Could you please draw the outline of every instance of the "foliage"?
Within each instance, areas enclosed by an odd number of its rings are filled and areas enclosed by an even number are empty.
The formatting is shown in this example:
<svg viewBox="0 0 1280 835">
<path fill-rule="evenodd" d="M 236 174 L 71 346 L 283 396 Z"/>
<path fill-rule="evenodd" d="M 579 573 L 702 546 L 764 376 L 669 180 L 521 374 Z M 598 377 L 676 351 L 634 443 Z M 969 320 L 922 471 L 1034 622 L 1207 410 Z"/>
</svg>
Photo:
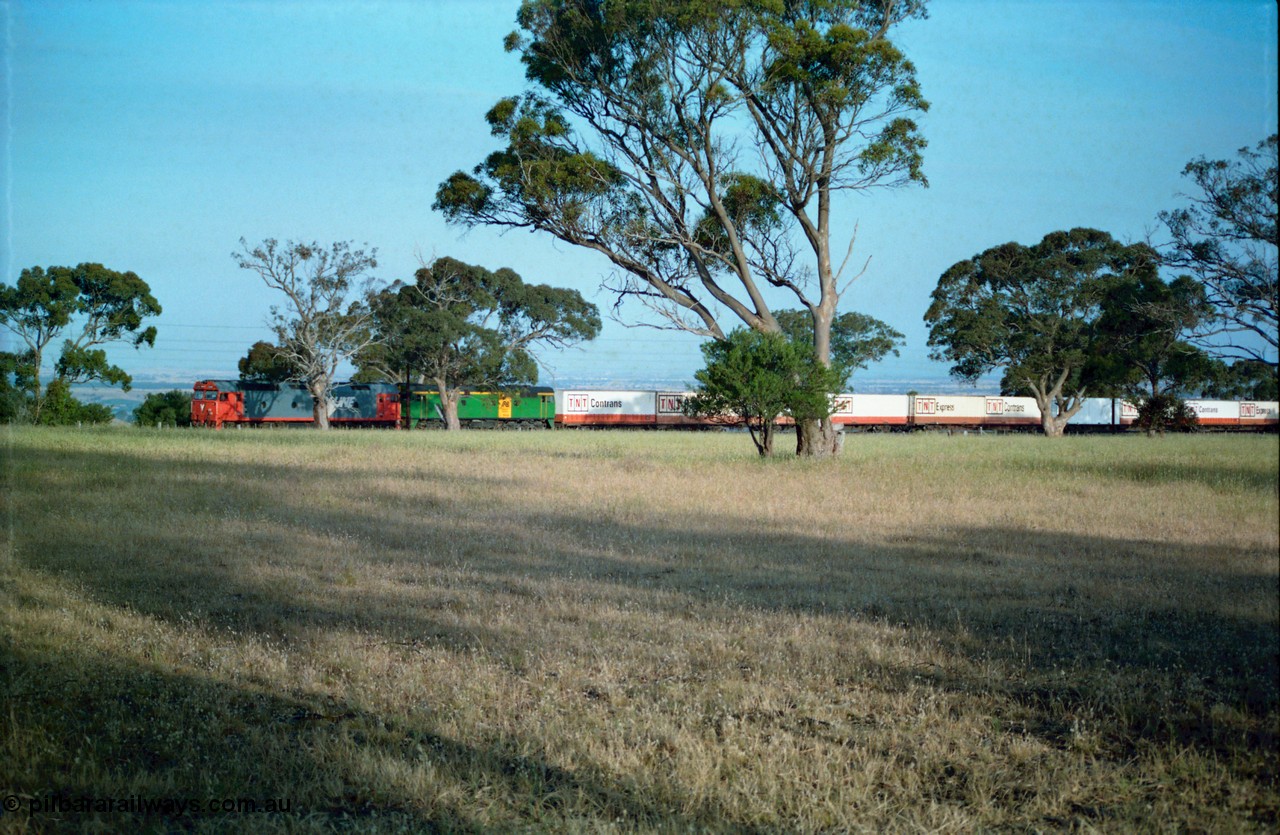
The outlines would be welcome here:
<svg viewBox="0 0 1280 835">
<path fill-rule="evenodd" d="M 130 390 L 132 377 L 120 367 L 108 362 L 105 350 L 97 346 L 121 342 L 137 347 L 154 345 L 156 328 L 143 326 L 144 319 L 161 314 L 161 308 L 146 282 L 132 272 L 116 272 L 96 263 L 82 263 L 74 267 L 24 268 L 14 286 L 0 285 L 0 322 L 26 345 L 25 350 L 11 354 L 5 363 L 15 377 L 12 385 L 21 390 L 32 420 L 43 423 L 42 414 L 52 395 L 44 387 L 40 372 L 53 341 L 66 335 L 54 364 L 55 381 L 62 384 L 56 405 L 60 414 L 68 414 L 69 385 L 94 380 Z"/>
<path fill-rule="evenodd" d="M 1166 284 L 1155 270 L 1143 269 L 1118 276 L 1104 287 L 1093 355 L 1086 375 L 1095 381 L 1098 388 L 1138 401 L 1163 394 L 1189 394 L 1201 390 L 1218 372 L 1217 363 L 1204 351 L 1186 340 L 1213 312 L 1199 283 L 1184 275 Z"/>
<path fill-rule="evenodd" d="M 372 315 L 366 298 L 372 291 L 374 279 L 366 273 L 377 266 L 376 250 L 353 249 L 349 242 L 335 242 L 326 248 L 317 243 L 287 241 L 282 245 L 275 239 L 267 239 L 251 249 L 243 237 L 240 251 L 231 254 L 239 267 L 257 273 L 266 285 L 284 295 L 285 306 L 271 308 L 272 326 L 277 338 L 278 360 L 291 366 L 313 396 L 315 424 L 319 429 L 328 429 L 328 396 L 339 366 L 378 340 L 371 327 Z"/>
<path fill-rule="evenodd" d="M 1006 395 L 1032 394 L 1043 413 L 1045 434 L 1059 436 L 1068 421 L 1082 406 L 1090 385 L 1090 363 L 1100 347 L 1098 326 L 1107 289 L 1119 281 L 1154 275 L 1157 265 L 1156 253 L 1143 244 L 1121 245 L 1105 232 L 1084 228 L 1051 233 L 1033 247 L 1008 242 L 951 266 L 941 277 L 924 319 L 929 325 L 933 359 L 951 362 L 953 376 L 972 381 L 995 369 L 1004 369 L 1001 390 Z"/>
<path fill-rule="evenodd" d="M 462 387 L 485 387 L 498 390 L 536 384 L 539 370 L 532 350 L 538 347 L 565 347 L 597 336 L 602 325 L 597 309 L 574 290 L 527 283 L 510 268 L 493 271 L 443 256 L 416 271 L 414 284 L 395 284 L 370 300 L 376 341 L 356 357 L 361 377 L 401 380 L 413 383 L 433 382 L 446 408 L 446 426 L 459 428 L 456 410 L 458 394 Z"/>
<path fill-rule="evenodd" d="M 1240 148 L 1235 160 L 1206 160 L 1203 156 L 1188 163 L 1183 172 L 1195 184 L 1197 191 L 1188 207 L 1159 213 L 1173 238 L 1162 252 L 1168 265 L 1189 272 L 1202 286 L 1217 315 L 1197 331 L 1198 342 L 1222 357 L 1266 363 L 1276 375 L 1280 317 L 1280 238 L 1277 233 L 1280 180 L 1277 167 L 1277 134 L 1273 134 L 1253 148 Z"/>
<path fill-rule="evenodd" d="M 133 411 L 135 425 L 147 427 L 158 426 L 186 427 L 191 425 L 191 404 L 192 396 L 190 391 L 172 390 L 164 393 L 155 392 L 148 394 L 142 404 Z"/>
<path fill-rule="evenodd" d="M 1274 370 L 1269 364 L 1254 360 L 1238 360 L 1230 364 L 1214 362 L 1213 373 L 1202 388 L 1202 393 L 1209 397 L 1229 400 L 1280 401 L 1280 390 Z"/>
<path fill-rule="evenodd" d="M 29 395 L 34 370 L 31 363 L 32 355 L 30 351 L 22 352 L 0 352 L 0 422 L 11 423 L 25 420 L 29 418 L 28 412 L 31 405 Z"/>
<path fill-rule="evenodd" d="M 457 171 L 438 187 L 435 205 L 453 223 L 537 230 L 606 256 L 622 277 L 614 291 L 648 305 L 666 326 L 723 339 L 725 315 L 763 333 L 783 330 L 765 297 L 768 288 L 779 289 L 814 318 L 811 349 L 821 362 L 829 362 L 831 323 L 850 276 L 832 248 L 832 200 L 840 193 L 926 182 L 922 169 L 923 141 L 912 118 L 927 109 L 912 64 L 888 37 L 897 23 L 925 14 L 922 0 L 877 3 L 850 0 L 792 3 L 715 0 L 600 3 L 596 0 L 523 0 L 518 16 L 521 31 L 508 37 L 506 47 L 521 55 L 532 90 L 497 102 L 485 118 L 504 146 L 469 172 Z M 829 426 L 804 449 L 819 455 L 833 440 Z"/>
<path fill-rule="evenodd" d="M 831 328 L 830 356 L 832 364 L 850 373 L 864 369 L 888 355 L 899 356 L 898 348 L 904 341 L 904 335 L 883 321 L 859 312 L 847 312 L 833 317 Z M 793 310 L 778 310 L 775 315 L 783 332 L 794 342 L 805 345 L 813 344 L 813 320 L 809 311 Z"/>
<path fill-rule="evenodd" d="M 298 379 L 300 375 L 300 369 L 291 358 L 291 352 L 272 343 L 264 341 L 258 341 L 251 346 L 246 356 L 237 361 L 240 380 L 266 382 L 282 382 Z"/>
<path fill-rule="evenodd" d="M 113 410 L 105 404 L 84 403 L 73 396 L 70 391 L 70 384 L 66 379 L 59 377 L 51 381 L 44 392 L 43 405 L 38 413 L 33 414 L 33 422 L 47 426 L 95 425 L 112 423 L 115 418 Z"/>
<path fill-rule="evenodd" d="M 1198 430 L 1199 426 L 1198 416 L 1184 401 L 1175 395 L 1167 393 L 1157 393 L 1146 397 L 1139 402 L 1138 415 L 1134 423 L 1135 427 L 1144 431 L 1149 435 L 1162 435 L 1167 431 L 1189 432 Z"/>
<path fill-rule="evenodd" d="M 848 374 L 837 366 L 829 367 L 817 361 L 807 346 L 780 334 L 768 334 L 737 327 L 723 340 L 709 341 L 701 347 L 707 365 L 694 375 L 699 385 L 694 395 L 685 399 L 684 411 L 692 415 L 731 416 L 747 427 L 761 457 L 772 455 L 776 420 L 785 413 L 797 420 L 822 420 L 831 414 L 831 394 L 842 387 Z"/>
</svg>

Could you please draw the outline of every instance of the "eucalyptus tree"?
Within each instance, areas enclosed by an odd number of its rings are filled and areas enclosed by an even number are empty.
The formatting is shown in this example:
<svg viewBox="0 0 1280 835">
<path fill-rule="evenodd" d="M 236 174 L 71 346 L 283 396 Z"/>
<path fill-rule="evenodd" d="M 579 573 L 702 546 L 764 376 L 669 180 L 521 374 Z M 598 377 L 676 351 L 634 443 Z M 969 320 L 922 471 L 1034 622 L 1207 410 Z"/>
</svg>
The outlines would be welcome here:
<svg viewBox="0 0 1280 835">
<path fill-rule="evenodd" d="M 377 266 L 375 250 L 353 249 L 349 242 L 335 242 L 327 247 L 312 243 L 267 239 L 252 249 L 242 237 L 240 251 L 231 254 L 239 267 L 256 273 L 267 286 L 285 295 L 284 307 L 271 307 L 271 325 L 277 339 L 280 359 L 293 367 L 313 398 L 314 425 L 320 429 L 329 429 L 329 396 L 339 367 L 377 339 L 371 327 L 371 313 L 366 299 L 373 291 L 375 279 L 367 273 Z"/>
<path fill-rule="evenodd" d="M 532 89 L 496 103 L 486 118 L 503 146 L 469 172 L 456 172 L 438 187 L 435 205 L 452 223 L 533 229 L 604 255 L 616 269 L 613 291 L 649 305 L 665 326 L 724 340 L 727 319 L 769 334 L 783 330 L 766 297 L 777 291 L 812 318 L 812 352 L 823 365 L 831 362 L 831 325 L 852 278 L 853 224 L 835 221 L 835 198 L 841 193 L 925 182 L 921 153 L 925 143 L 911 117 L 927 109 L 912 64 L 888 37 L 897 24 L 925 13 L 923 0 L 524 0 L 506 47 L 520 54 Z M 828 419 L 800 425 L 800 454 L 827 454 L 836 449 L 835 432 Z M 835 235 L 849 236 L 842 256 Z"/>
<path fill-rule="evenodd" d="M 951 266 L 940 278 L 925 316 L 933 359 L 952 363 L 951 374 L 972 381 L 991 371 L 1003 368 L 1002 394 L 1034 396 L 1041 413 L 1044 433 L 1051 437 L 1061 436 L 1070 418 L 1080 410 L 1089 391 L 1094 359 L 1102 348 L 1099 325 L 1107 288 L 1126 277 L 1156 272 L 1158 255 L 1145 244 L 1122 245 L 1105 232 L 1084 228 L 1051 233 L 1033 247 L 1007 242 Z"/>
<path fill-rule="evenodd" d="M 0 323 L 20 340 L 25 349 L 10 354 L 5 364 L 13 366 L 15 377 L 29 404 L 32 421 L 41 422 L 47 392 L 42 379 L 44 362 L 51 345 L 59 338 L 64 339 L 53 366 L 59 401 L 70 401 L 70 385 L 94 380 L 130 390 L 133 378 L 119 366 L 109 363 L 103 345 L 120 342 L 137 348 L 154 345 L 157 330 L 143 321 L 162 312 L 147 283 L 134 273 L 111 270 L 98 263 L 82 263 L 74 267 L 24 268 L 14 286 L 0 285 Z"/>
<path fill-rule="evenodd" d="M 362 376 L 433 383 L 440 396 L 446 429 L 460 429 L 457 403 L 464 387 L 486 387 L 498 392 L 535 384 L 539 376 L 535 348 L 566 347 L 596 337 L 602 327 L 598 310 L 575 290 L 527 283 L 515 271 L 505 268 L 493 271 L 443 256 L 417 270 L 413 284 L 396 283 L 372 299 L 373 325 L 379 340 L 356 357 Z"/>
<path fill-rule="evenodd" d="M 698 384 L 694 393 L 685 399 L 683 409 L 686 414 L 735 420 L 746 426 L 760 457 L 773 456 L 777 419 L 785 413 L 797 421 L 828 419 L 833 408 L 829 392 L 843 387 L 848 371 L 840 365 L 823 365 L 806 346 L 778 333 L 764 333 L 738 326 L 722 340 L 711 340 L 700 346 L 707 365 L 694 374 Z"/>
<path fill-rule="evenodd" d="M 1168 266 L 1185 271 L 1201 283 L 1217 315 L 1203 322 L 1197 333 L 1200 343 L 1223 358 L 1266 364 L 1276 377 L 1280 344 L 1280 239 L 1278 232 L 1280 185 L 1277 163 L 1277 134 L 1273 134 L 1253 148 L 1241 148 L 1234 160 L 1206 160 L 1203 156 L 1188 163 L 1183 172 L 1198 188 L 1187 207 L 1159 214 L 1173 238 L 1162 253 Z"/>
</svg>

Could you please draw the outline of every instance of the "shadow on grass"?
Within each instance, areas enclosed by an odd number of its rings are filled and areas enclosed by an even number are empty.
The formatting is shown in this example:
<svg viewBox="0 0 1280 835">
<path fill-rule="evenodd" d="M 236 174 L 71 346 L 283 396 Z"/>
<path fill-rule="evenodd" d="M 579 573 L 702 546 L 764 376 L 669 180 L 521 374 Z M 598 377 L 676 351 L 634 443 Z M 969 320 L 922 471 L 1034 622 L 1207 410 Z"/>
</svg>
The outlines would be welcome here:
<svg viewBox="0 0 1280 835">
<path fill-rule="evenodd" d="M 436 732 L 429 719 L 383 717 L 323 694 L 273 692 L 72 651 L 20 647 L 0 650 L 8 710 L 0 722 L 24 773 L 5 775 L 6 789 L 16 793 L 17 806 L 0 812 L 0 831 L 35 831 L 296 831 L 299 824 L 369 832 L 472 832 L 541 824 L 553 829 L 567 809 L 590 808 L 603 820 L 623 820 L 643 829 L 662 824 L 689 831 L 696 820 L 730 822 L 732 817 L 708 799 L 645 796 L 623 780 L 591 768 L 562 769 L 531 750 L 528 741 L 501 737 L 461 741 Z M 379 763 L 430 764 L 436 783 L 430 796 L 419 796 L 379 773 Z M 481 819 L 470 791 L 476 787 L 525 799 L 525 817 Z M 61 716 L 46 715 L 51 704 L 58 704 Z M 682 820 L 682 809 L 694 809 L 694 819 Z"/>
<path fill-rule="evenodd" d="M 1122 478 L 1136 483 L 1167 485 L 1192 482 L 1202 484 L 1216 490 L 1237 490 L 1273 495 L 1280 492 L 1280 483 L 1274 470 L 1268 471 L 1266 467 L 1248 467 L 1219 462 L 1201 464 L 1171 461 L 1128 461 L 1109 459 L 1104 461 L 1065 463 L 1064 469 L 1099 478 Z"/>
<path fill-rule="evenodd" d="M 458 613 L 455 603 L 471 594 L 531 600 L 569 584 L 603 601 L 712 620 L 739 611 L 857 619 L 906 628 L 940 642 L 957 657 L 992 661 L 1010 674 L 1000 681 L 972 671 L 884 669 L 903 691 L 923 680 L 949 691 L 998 695 L 1019 708 L 1007 732 L 1032 734 L 1056 746 L 1067 746 L 1082 716 L 1103 723 L 1110 737 L 1104 754 L 1124 761 L 1142 746 L 1181 745 L 1210 754 L 1260 785 L 1275 778 L 1280 645 L 1273 613 L 1278 581 L 1255 552 L 1220 547 L 1211 566 L 1199 547 L 1102 536 L 1042 534 L 987 524 L 869 544 L 856 536 L 814 537 L 755 529 L 719 530 L 706 518 L 621 520 L 602 513 L 529 511 L 520 500 L 520 477 L 462 479 L 415 472 L 422 499 L 373 492 L 371 471 L 256 465 L 249 480 L 235 464 L 168 462 L 84 451 L 60 466 L 153 493 L 155 519 L 179 512 L 190 520 L 182 529 L 121 516 L 130 529 L 95 538 L 92 529 L 107 522 L 60 472 L 22 487 L 44 515 L 39 554 L 18 542 L 24 567 L 73 581 L 96 600 L 178 624 L 299 639 L 330 630 L 351 630 L 392 642 L 415 641 L 502 658 L 518 655 L 538 637 L 486 625 L 483 613 Z M 6 663 L 16 726 L 57 727 L 48 711 L 74 704 L 120 729 L 114 742 L 50 737 L 48 762 L 88 758 L 87 774 L 111 774 L 111 786 L 127 786 L 129 774 L 174 774 L 174 785 L 211 799 L 261 785 L 261 797 L 299 798 L 306 814 L 383 816 L 413 828 L 478 829 L 469 800 L 423 808 L 414 796 L 372 796 L 355 769 L 320 761 L 334 743 L 393 760 L 434 757 L 464 785 L 493 785 L 525 795 L 553 821 L 564 797 L 612 818 L 681 827 L 748 826 L 711 801 L 647 796 L 600 769 L 564 770 L 533 754 L 527 739 L 450 740 L 427 723 L 375 715 L 327 696 L 261 692 L 206 679 L 18 645 Z M 101 790 L 49 765 L 22 788 L 68 796 Z M 308 504 L 303 483 L 351 498 L 359 507 Z M 224 703 L 228 714 L 204 730 L 198 705 Z M 267 762 L 269 773 L 219 772 L 219 763 Z M 372 592 L 347 574 L 373 568 L 385 576 Z M 188 747 L 176 747 L 156 734 L 167 728 L 187 729 Z M 1237 718 L 1210 723 L 1204 716 L 1212 705 L 1228 706 Z M 471 494 L 497 495 L 495 507 L 469 506 Z"/>
</svg>

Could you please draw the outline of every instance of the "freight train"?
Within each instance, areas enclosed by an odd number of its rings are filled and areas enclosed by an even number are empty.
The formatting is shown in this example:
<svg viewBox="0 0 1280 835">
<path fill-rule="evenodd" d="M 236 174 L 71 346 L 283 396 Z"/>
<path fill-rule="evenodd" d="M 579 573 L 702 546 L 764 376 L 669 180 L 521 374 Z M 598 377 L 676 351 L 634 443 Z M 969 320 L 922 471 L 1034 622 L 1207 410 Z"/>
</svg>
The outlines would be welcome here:
<svg viewBox="0 0 1280 835">
<path fill-rule="evenodd" d="M 683 414 L 684 391 L 568 389 L 534 387 L 502 393 L 476 389 L 462 391 L 457 407 L 463 426 L 491 428 L 718 428 L 734 423 L 725 417 L 696 418 Z M 913 429 L 1035 431 L 1041 427 L 1041 414 L 1033 398 L 973 395 L 843 394 L 834 396 L 832 422 L 849 431 L 904 431 Z M 263 383 L 234 380 L 204 380 L 193 385 L 192 424 L 217 428 L 227 426 L 309 425 L 313 420 L 313 399 L 304 386 L 296 383 Z M 331 391 L 330 420 L 335 427 L 443 427 L 443 412 L 437 391 L 388 383 L 339 383 Z M 1246 431 L 1276 431 L 1280 423 L 1280 405 L 1275 401 L 1192 400 L 1187 402 L 1206 429 Z M 1068 431 L 1122 431 L 1134 423 L 1138 412 L 1132 404 L 1117 398 L 1090 398 L 1068 424 Z"/>
</svg>

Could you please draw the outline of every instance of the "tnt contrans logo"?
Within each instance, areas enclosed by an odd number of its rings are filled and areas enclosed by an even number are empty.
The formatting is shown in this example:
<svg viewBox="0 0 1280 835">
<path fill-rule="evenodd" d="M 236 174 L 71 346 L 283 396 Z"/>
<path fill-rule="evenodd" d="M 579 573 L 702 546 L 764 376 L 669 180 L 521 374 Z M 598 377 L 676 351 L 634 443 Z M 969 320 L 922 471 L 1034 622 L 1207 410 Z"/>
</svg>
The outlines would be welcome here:
<svg viewBox="0 0 1280 835">
<path fill-rule="evenodd" d="M 657 411 L 661 414 L 681 414 L 685 397 L 683 394 L 671 393 L 661 393 L 657 395 Z"/>
</svg>

